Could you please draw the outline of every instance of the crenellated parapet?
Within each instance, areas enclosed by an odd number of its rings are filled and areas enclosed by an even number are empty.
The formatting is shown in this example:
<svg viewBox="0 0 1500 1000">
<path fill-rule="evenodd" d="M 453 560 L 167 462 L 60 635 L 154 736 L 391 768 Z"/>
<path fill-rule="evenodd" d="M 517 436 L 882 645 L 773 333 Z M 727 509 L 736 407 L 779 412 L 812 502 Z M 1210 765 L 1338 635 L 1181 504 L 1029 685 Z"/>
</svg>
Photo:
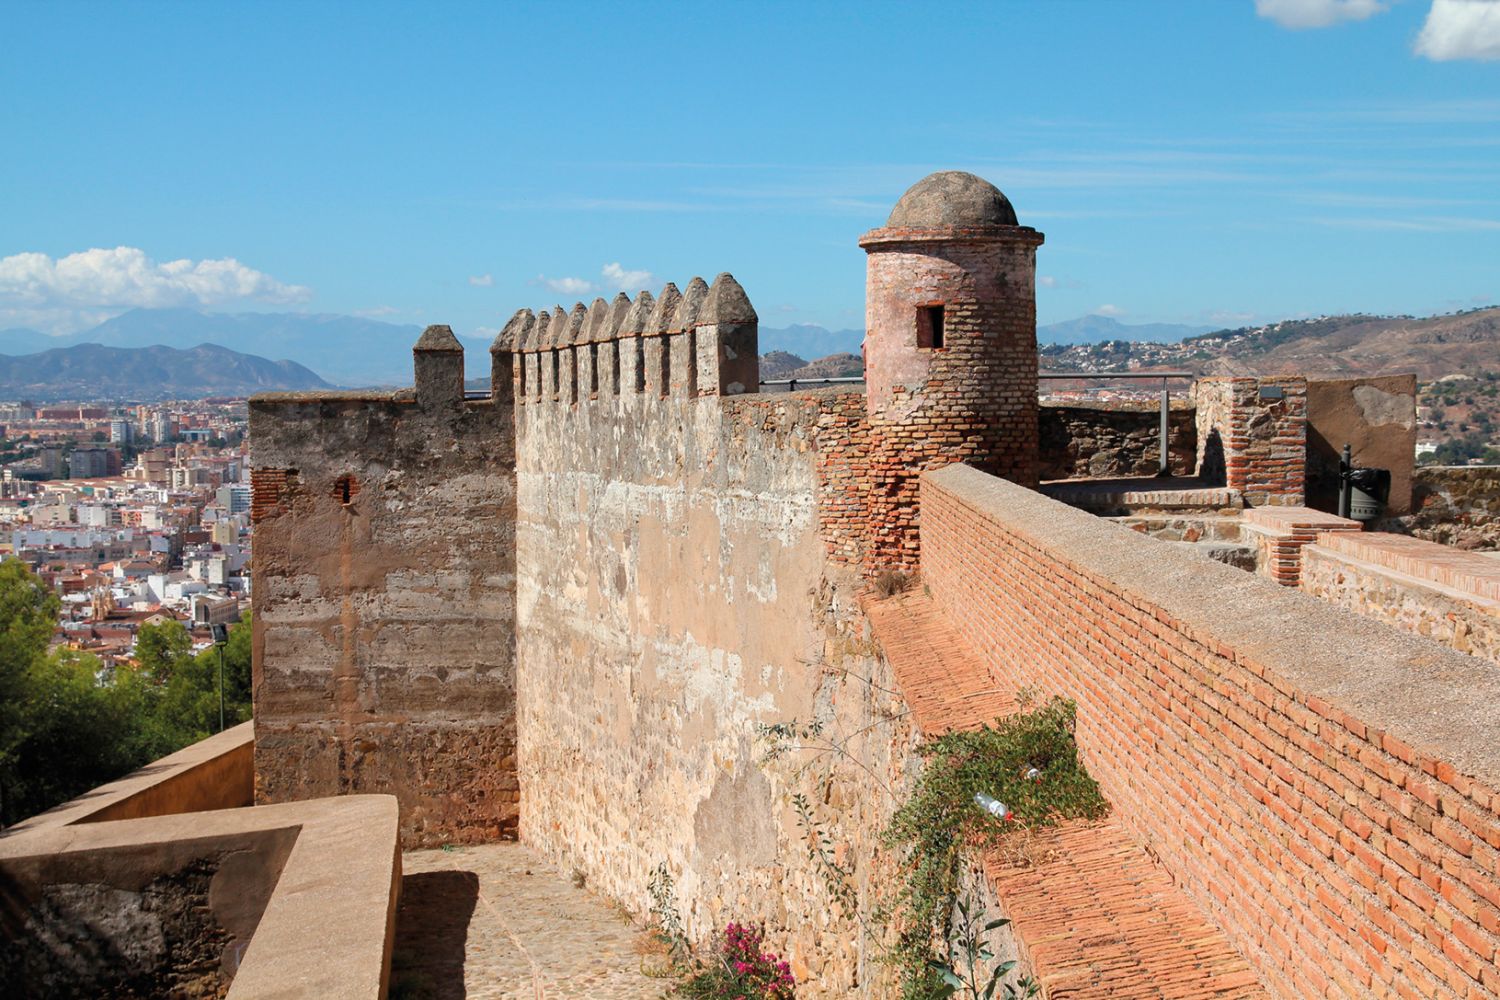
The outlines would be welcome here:
<svg viewBox="0 0 1500 1000">
<path fill-rule="evenodd" d="M 758 317 L 745 291 L 729 273 L 721 273 L 711 285 L 695 276 L 682 292 L 670 281 L 657 296 L 643 290 L 633 298 L 622 292 L 611 301 L 598 297 L 589 305 L 579 302 L 566 312 L 560 305 L 536 315 L 524 308 L 513 316 L 492 347 L 495 384 L 509 386 L 509 398 L 497 387 L 495 399 L 508 398 L 523 406 L 550 403 L 578 404 L 635 397 L 688 398 L 735 395 L 759 390 Z"/>
</svg>

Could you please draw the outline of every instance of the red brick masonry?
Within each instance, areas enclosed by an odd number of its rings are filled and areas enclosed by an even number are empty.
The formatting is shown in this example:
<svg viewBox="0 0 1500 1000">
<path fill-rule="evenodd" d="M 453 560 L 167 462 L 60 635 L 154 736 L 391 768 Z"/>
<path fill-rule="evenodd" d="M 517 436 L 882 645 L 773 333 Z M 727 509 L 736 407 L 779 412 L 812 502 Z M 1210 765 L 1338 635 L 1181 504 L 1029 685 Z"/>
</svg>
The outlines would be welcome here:
<svg viewBox="0 0 1500 1000">
<path fill-rule="evenodd" d="M 1028 685 L 1078 700 L 1080 747 L 1118 817 L 1249 961 L 1270 993 L 1282 997 L 1500 997 L 1500 973 L 1494 963 L 1500 936 L 1500 751 L 1495 745 L 1500 679 L 1492 664 L 1449 651 L 1253 576 L 1186 554 L 972 469 L 955 466 L 923 476 L 922 573 L 934 599 L 975 648 L 1002 690 Z"/>
<path fill-rule="evenodd" d="M 1098 823 L 1071 823 L 1037 833 L 1025 853 L 1031 863 L 1020 864 L 996 850 L 983 859 L 983 868 L 1013 925 L 1019 952 L 1029 973 L 1052 998 L 1151 998 L 1239 1000 L 1265 996 L 1249 967 L 1166 874 L 1128 835 L 1117 816 Z M 931 737 L 949 730 L 973 728 L 1016 710 L 1015 691 L 1000 690 L 962 635 L 924 593 L 913 591 L 880 601 L 866 600 L 865 608 L 921 733 Z"/>
</svg>

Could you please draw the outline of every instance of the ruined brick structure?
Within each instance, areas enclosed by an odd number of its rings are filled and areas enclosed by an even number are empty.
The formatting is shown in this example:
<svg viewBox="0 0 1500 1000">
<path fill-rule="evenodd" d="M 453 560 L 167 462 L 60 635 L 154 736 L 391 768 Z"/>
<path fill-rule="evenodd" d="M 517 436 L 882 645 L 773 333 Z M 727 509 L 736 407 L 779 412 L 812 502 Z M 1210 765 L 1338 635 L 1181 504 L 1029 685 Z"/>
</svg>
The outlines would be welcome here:
<svg viewBox="0 0 1500 1000">
<path fill-rule="evenodd" d="M 759 394 L 756 309 L 732 276 L 513 315 L 491 348 L 492 387 L 484 399 L 464 398 L 462 349 L 445 327 L 428 328 L 414 350 L 415 389 L 386 393 L 262 396 L 251 402 L 255 571 L 256 796 L 262 803 L 358 790 L 395 793 L 407 846 L 519 836 L 597 890 L 643 913 L 652 872 L 666 867 L 687 932 L 701 940 L 730 920 L 764 921 L 807 998 L 885 997 L 890 978 L 868 918 L 888 901 L 895 863 L 879 834 L 917 769 L 913 705 L 942 701 L 930 691 L 902 691 L 864 607 L 884 570 L 920 571 L 924 586 L 908 592 L 946 621 L 947 652 L 983 666 L 985 698 L 1029 686 L 1078 701 L 1080 751 L 1118 813 L 1119 852 L 1173 897 L 1188 955 L 1205 933 L 1235 957 L 1234 995 L 1360 997 L 1415 981 L 1428 996 L 1496 996 L 1500 768 L 1478 709 L 1445 684 L 1455 678 L 1500 700 L 1500 686 L 1458 654 L 1070 508 L 1040 493 L 1034 271 L 1041 234 L 1022 226 L 998 189 L 968 174 L 923 179 L 861 243 L 868 255 L 868 388 Z M 1306 382 L 1289 378 L 1209 380 L 1197 394 L 1197 463 L 1257 507 L 1301 502 L 1307 441 Z M 853 913 L 833 896 L 808 836 L 827 837 L 850 874 Z M 1187 997 L 1213 994 L 1190 963 L 1164 976 Z M 813 746 L 769 756 L 767 727 L 778 724 Z M 949 663 L 923 675 L 944 685 Z"/>
<path fill-rule="evenodd" d="M 1297 506 L 1304 502 L 1307 453 L 1307 379 L 1297 376 L 1272 377 L 1220 377 L 1200 379 L 1194 386 L 1198 426 L 1199 473 L 1203 478 L 1242 492 L 1247 504 Z"/>
</svg>

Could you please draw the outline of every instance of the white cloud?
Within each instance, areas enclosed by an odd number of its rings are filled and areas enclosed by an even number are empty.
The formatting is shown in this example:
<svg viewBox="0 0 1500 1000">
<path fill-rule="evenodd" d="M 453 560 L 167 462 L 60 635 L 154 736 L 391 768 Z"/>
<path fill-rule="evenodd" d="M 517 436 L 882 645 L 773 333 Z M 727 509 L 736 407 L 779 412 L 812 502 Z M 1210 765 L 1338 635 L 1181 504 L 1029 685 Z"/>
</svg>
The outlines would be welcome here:
<svg viewBox="0 0 1500 1000">
<path fill-rule="evenodd" d="M 493 275 L 486 273 L 482 275 L 468 277 L 468 282 L 471 286 L 480 287 L 492 287 L 494 283 Z"/>
<path fill-rule="evenodd" d="M 1434 0 L 1428 16 L 1415 44 L 1415 53 L 1435 61 L 1462 60 L 1500 60 L 1500 3 L 1495 0 Z"/>
<path fill-rule="evenodd" d="M 1389 5 L 1388 0 L 1255 0 L 1256 13 L 1275 22 L 1282 27 L 1295 30 L 1329 27 L 1340 23 L 1363 20 L 1386 10 Z"/>
<path fill-rule="evenodd" d="M 630 293 L 652 286 L 656 283 L 654 275 L 649 270 L 632 270 L 624 268 L 619 262 L 605 263 L 600 272 L 602 280 L 597 282 L 578 277 L 549 278 L 539 274 L 532 284 L 543 286 L 557 293 L 570 296 L 583 296 L 597 292 L 624 291 Z"/>
<path fill-rule="evenodd" d="M 1055 277 L 1046 275 L 1041 275 L 1037 277 L 1037 283 L 1040 287 L 1049 288 L 1054 288 L 1058 286 L 1058 281 Z"/>
<path fill-rule="evenodd" d="M 550 278 L 539 275 L 535 283 L 540 284 L 557 293 L 567 295 L 582 295 L 586 294 L 594 289 L 593 283 L 584 278 L 572 277 Z"/>
<path fill-rule="evenodd" d="M 98 321 L 125 309 L 220 305 L 239 302 L 290 303 L 305 301 L 313 293 L 305 286 L 287 284 L 230 258 L 156 262 L 138 248 L 119 247 L 112 249 L 92 249 L 55 259 L 43 253 L 29 252 L 0 258 L 0 325 L 24 324 L 59 333 Z"/>
<path fill-rule="evenodd" d="M 605 264 L 601 270 L 607 286 L 616 290 L 632 293 L 655 284 L 653 273 L 647 270 L 627 270 L 617 262 Z"/>
<path fill-rule="evenodd" d="M 1094 315 L 1116 318 L 1126 315 L 1126 311 L 1118 306 L 1111 304 L 1102 304 L 1093 311 Z"/>
</svg>

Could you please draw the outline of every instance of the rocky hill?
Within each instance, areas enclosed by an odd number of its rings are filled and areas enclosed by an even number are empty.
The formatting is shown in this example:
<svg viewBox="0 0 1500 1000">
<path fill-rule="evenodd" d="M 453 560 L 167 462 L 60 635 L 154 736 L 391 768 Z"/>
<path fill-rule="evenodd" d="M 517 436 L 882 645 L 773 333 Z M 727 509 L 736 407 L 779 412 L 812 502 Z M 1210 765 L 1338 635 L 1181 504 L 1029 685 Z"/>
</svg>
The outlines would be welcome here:
<svg viewBox="0 0 1500 1000">
<path fill-rule="evenodd" d="M 169 347 L 115 348 L 91 343 L 15 357 L 0 355 L 0 398 L 28 399 L 40 402 L 59 400 L 154 400 L 249 395 L 257 392 L 330 388 L 329 384 L 311 370 L 295 362 L 270 360 L 205 343 L 184 351 Z"/>
<path fill-rule="evenodd" d="M 835 353 L 810 362 L 799 356 L 783 351 L 773 351 L 761 356 L 760 371 L 762 380 L 837 378 L 859 376 L 863 375 L 863 361 L 858 355 L 849 353 Z"/>
<path fill-rule="evenodd" d="M 1094 372 L 1113 370 L 1181 370 L 1199 374 L 1271 374 L 1300 372 L 1312 375 L 1351 376 L 1409 372 L 1418 375 L 1419 440 L 1438 447 L 1426 460 L 1460 464 L 1471 459 L 1492 460 L 1500 453 L 1500 307 L 1490 307 L 1434 317 L 1351 315 L 1289 321 L 1194 336 L 1177 343 L 1129 343 L 1117 340 L 1098 344 L 1042 347 L 1041 364 L 1044 370 Z"/>
<path fill-rule="evenodd" d="M 1357 375 L 1414 371 L 1421 381 L 1431 381 L 1451 375 L 1500 370 L 1500 306 L 1426 318 L 1349 315 L 1285 321 L 1263 326 L 1220 331 L 1187 338 L 1177 343 L 1132 343 L 1113 341 L 1089 345 L 1049 346 L 1042 348 L 1042 366 L 1052 370 L 1095 371 L 1124 368 L 1173 368 L 1201 374 L 1271 374 L 1292 372 Z"/>
</svg>

